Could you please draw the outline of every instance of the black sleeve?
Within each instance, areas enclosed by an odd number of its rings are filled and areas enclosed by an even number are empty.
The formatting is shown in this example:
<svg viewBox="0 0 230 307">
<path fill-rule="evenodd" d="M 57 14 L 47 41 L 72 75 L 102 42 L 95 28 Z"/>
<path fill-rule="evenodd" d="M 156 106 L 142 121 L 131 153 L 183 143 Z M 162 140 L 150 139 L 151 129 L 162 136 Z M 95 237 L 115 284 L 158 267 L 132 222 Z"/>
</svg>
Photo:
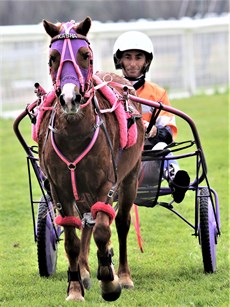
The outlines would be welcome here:
<svg viewBox="0 0 230 307">
<path fill-rule="evenodd" d="M 151 142 L 151 143 L 153 146 L 160 142 L 166 142 L 164 143 L 168 144 L 172 143 L 173 140 L 171 130 L 170 128 L 166 126 L 167 127 L 157 127 L 157 135 L 155 137 L 151 137 L 147 139 Z"/>
</svg>

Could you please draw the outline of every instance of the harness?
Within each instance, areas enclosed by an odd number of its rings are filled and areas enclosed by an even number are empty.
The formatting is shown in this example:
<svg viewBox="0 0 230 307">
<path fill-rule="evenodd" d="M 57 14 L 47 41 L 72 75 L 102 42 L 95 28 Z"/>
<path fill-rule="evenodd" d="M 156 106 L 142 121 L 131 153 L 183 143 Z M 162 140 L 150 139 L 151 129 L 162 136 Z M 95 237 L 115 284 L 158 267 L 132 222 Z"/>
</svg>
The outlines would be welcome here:
<svg viewBox="0 0 230 307">
<path fill-rule="evenodd" d="M 95 108 L 95 123 L 92 130 L 93 135 L 90 142 L 83 152 L 73 161 L 68 160 L 63 154 L 55 141 L 55 128 L 56 108 L 54 107 L 51 114 L 49 128 L 52 146 L 57 155 L 67 166 L 70 172 L 73 194 L 76 201 L 79 200 L 76 178 L 75 173 L 77 164 L 89 153 L 97 140 L 100 128 L 102 128 L 111 152 L 114 175 L 114 183 L 107 195 L 107 198 L 105 202 L 98 202 L 91 207 L 91 212 L 94 219 L 98 211 L 103 211 L 107 213 L 110 218 L 111 223 L 115 216 L 115 211 L 109 204 L 110 200 L 117 188 L 117 162 L 114 155 L 112 143 L 102 117 L 103 113 L 114 112 L 118 112 L 119 108 L 123 107 L 120 102 L 124 99 L 119 93 L 108 89 L 107 85 L 113 83 L 112 80 L 101 82 L 94 87 L 92 83 L 93 75 L 93 70 L 92 66 L 93 60 L 93 55 L 86 37 L 77 33 L 70 33 L 71 30 L 74 25 L 71 21 L 63 25 L 64 32 L 52 38 L 50 48 L 58 50 L 61 55 L 60 64 L 56 74 L 52 76 L 54 88 L 57 97 L 60 95 L 63 83 L 68 82 L 74 83 L 79 86 L 80 90 L 84 98 L 84 103 L 80 104 L 81 109 L 85 107 L 90 103 L 93 103 Z M 76 62 L 72 43 L 75 43 L 75 47 L 79 49 L 82 46 L 87 46 L 90 51 L 88 71 L 82 70 Z M 56 219 L 56 223 L 63 226 L 66 225 L 71 225 L 81 229 L 82 222 L 75 217 L 64 217 L 62 206 L 59 202 L 57 205 L 61 215 Z M 97 90 L 102 91 L 105 96 L 111 103 L 111 108 L 102 110 L 100 108 L 95 94 Z M 128 123 L 128 128 L 130 129 L 134 123 L 136 118 L 140 118 L 140 114 L 136 111 L 136 116 L 130 117 Z M 127 100 L 125 99 L 125 105 L 127 110 Z M 82 221 L 82 217 L 77 207 L 77 209 Z M 61 75 L 65 69 L 65 76 Z M 127 121 L 125 127 L 127 130 Z M 123 147 L 127 144 L 127 140 L 125 144 Z"/>
<path fill-rule="evenodd" d="M 69 161 L 63 154 L 55 142 L 54 135 L 55 132 L 54 127 L 55 117 L 56 113 L 54 112 L 53 111 L 51 118 L 50 131 L 51 129 L 51 142 L 54 150 L 59 157 L 67 166 L 70 171 L 73 191 L 74 196 L 76 201 L 80 200 L 78 194 L 77 189 L 77 185 L 75 176 L 75 172 L 76 166 L 88 153 L 94 145 L 97 139 L 99 132 L 99 128 L 102 123 L 103 123 L 97 114 L 95 118 L 96 120 L 94 127 L 94 133 L 90 143 L 89 144 L 85 150 L 73 161 Z"/>
</svg>

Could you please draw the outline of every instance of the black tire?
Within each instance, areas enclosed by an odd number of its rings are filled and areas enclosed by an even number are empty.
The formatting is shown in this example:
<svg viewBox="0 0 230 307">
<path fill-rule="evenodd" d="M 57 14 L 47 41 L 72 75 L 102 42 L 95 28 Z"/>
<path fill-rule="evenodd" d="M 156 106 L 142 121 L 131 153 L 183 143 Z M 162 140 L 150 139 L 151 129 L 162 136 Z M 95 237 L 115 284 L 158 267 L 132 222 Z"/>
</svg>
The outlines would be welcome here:
<svg viewBox="0 0 230 307">
<path fill-rule="evenodd" d="M 216 269 L 216 224 L 212 205 L 208 188 L 202 188 L 200 192 L 200 219 L 199 232 L 199 236 L 201 247 L 203 260 L 204 270 L 207 273 L 214 273 Z"/>
<path fill-rule="evenodd" d="M 38 267 L 40 276 L 48 277 L 56 272 L 57 257 L 58 247 L 58 242 L 54 227 L 55 227 L 52 222 L 50 217 L 49 210 L 53 219 L 55 216 L 53 209 L 48 208 L 50 207 L 53 208 L 51 202 L 50 205 L 46 202 L 46 200 L 42 196 L 39 206 L 38 210 L 37 227 L 37 245 Z M 47 201 L 50 202 L 49 196 L 46 196 Z M 60 233 L 58 228 L 56 228 L 57 233 Z"/>
</svg>

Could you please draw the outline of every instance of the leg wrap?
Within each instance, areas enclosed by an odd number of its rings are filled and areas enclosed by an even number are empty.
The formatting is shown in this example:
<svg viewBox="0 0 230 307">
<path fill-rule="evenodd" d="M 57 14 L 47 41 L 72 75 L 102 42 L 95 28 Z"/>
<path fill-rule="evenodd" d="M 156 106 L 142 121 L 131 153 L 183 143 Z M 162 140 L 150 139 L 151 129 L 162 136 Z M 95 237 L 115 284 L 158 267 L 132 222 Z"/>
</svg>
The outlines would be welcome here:
<svg viewBox="0 0 230 307">
<path fill-rule="evenodd" d="M 60 226 L 72 226 L 77 228 L 80 229 L 82 228 L 82 223 L 80 219 L 74 216 L 69 216 L 63 217 L 59 215 L 55 219 L 55 223 Z"/>
<path fill-rule="evenodd" d="M 112 223 L 114 219 L 116 214 L 114 209 L 110 204 L 106 204 L 103 202 L 96 202 L 91 208 L 91 212 L 94 219 L 96 219 L 96 216 L 99 211 L 106 213 L 109 217 L 110 221 L 110 225 Z"/>
<path fill-rule="evenodd" d="M 114 280 L 114 276 L 113 271 L 111 265 L 113 264 L 112 260 L 113 254 L 114 256 L 113 249 L 110 249 L 107 254 L 107 255 L 103 257 L 98 255 L 100 254 L 98 252 L 97 254 L 98 260 L 98 264 L 97 279 L 99 280 L 108 281 L 112 281 Z M 101 267 L 105 267 L 105 265 L 108 269 L 108 271 L 107 276 L 102 276 L 101 273 Z"/>
</svg>

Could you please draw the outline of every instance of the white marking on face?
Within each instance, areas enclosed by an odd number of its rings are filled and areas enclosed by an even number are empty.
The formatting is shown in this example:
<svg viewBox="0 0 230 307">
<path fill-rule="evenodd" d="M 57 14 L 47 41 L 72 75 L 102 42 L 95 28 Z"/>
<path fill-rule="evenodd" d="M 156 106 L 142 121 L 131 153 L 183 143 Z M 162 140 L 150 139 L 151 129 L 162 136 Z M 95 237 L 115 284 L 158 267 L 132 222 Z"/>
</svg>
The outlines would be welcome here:
<svg viewBox="0 0 230 307">
<path fill-rule="evenodd" d="M 62 93 L 64 96 L 64 97 L 65 102 L 68 106 L 69 102 L 70 104 L 73 98 L 75 85 L 71 83 L 67 83 L 63 86 Z"/>
</svg>

